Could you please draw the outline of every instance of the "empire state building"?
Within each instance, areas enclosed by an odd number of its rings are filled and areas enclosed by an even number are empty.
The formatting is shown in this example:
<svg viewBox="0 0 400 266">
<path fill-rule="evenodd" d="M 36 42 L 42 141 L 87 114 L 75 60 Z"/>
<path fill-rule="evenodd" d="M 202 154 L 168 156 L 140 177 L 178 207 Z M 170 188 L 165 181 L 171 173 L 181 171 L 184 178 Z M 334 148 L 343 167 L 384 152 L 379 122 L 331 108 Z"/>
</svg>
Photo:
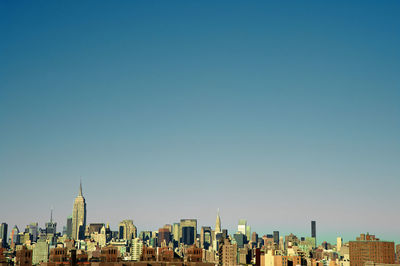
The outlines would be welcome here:
<svg viewBox="0 0 400 266">
<path fill-rule="evenodd" d="M 79 195 L 75 198 L 74 205 L 73 204 L 72 223 L 72 239 L 77 240 L 84 239 L 84 235 L 86 226 L 86 204 L 85 199 L 82 194 L 82 184 L 80 183 Z"/>
</svg>

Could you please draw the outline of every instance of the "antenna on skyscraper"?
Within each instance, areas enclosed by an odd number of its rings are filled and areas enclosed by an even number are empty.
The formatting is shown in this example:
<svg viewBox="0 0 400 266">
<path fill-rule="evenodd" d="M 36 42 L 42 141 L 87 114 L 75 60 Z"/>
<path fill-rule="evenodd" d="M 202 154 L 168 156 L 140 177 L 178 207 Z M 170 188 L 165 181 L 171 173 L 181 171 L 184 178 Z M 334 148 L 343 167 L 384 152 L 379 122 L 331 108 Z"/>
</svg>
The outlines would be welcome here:
<svg viewBox="0 0 400 266">
<path fill-rule="evenodd" d="M 52 224 L 53 220 L 53 211 L 54 207 L 52 205 L 50 209 L 51 210 L 51 214 L 50 221 Z"/>
<path fill-rule="evenodd" d="M 79 196 L 82 196 L 82 179 L 80 176 L 80 185 Z"/>
</svg>

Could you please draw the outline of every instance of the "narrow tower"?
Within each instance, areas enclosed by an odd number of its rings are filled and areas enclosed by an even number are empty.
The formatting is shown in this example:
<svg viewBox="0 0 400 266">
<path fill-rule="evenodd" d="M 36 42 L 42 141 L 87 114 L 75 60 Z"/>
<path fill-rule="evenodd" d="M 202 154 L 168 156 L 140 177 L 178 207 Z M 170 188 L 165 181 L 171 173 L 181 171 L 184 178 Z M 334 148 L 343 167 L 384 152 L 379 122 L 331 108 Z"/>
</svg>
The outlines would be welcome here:
<svg viewBox="0 0 400 266">
<path fill-rule="evenodd" d="M 79 194 L 78 195 L 75 199 L 73 207 L 72 220 L 72 239 L 77 240 L 84 239 L 84 234 L 86 226 L 86 203 L 82 193 L 82 182 L 80 182 Z"/>
<path fill-rule="evenodd" d="M 216 225 L 215 228 L 215 234 L 220 233 L 222 232 L 221 227 L 221 221 L 219 213 L 219 208 L 217 211 Z"/>
<path fill-rule="evenodd" d="M 316 247 L 317 242 L 316 237 L 316 221 L 311 221 L 311 237 L 314 238 L 314 246 Z"/>
</svg>

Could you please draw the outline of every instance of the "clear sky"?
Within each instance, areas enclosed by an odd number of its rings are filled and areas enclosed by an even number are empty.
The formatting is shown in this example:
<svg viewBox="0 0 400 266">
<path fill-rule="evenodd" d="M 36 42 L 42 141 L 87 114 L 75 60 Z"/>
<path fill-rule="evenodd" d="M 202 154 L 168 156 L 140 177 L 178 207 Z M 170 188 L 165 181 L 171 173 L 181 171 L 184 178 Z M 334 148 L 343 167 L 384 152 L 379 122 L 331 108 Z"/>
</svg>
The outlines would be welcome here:
<svg viewBox="0 0 400 266">
<path fill-rule="evenodd" d="M 216 209 L 220 208 L 223 227 L 234 233 L 238 220 L 244 218 L 260 234 L 280 230 L 283 234 L 292 232 L 301 236 L 310 236 L 310 220 L 316 220 L 318 239 L 332 241 L 340 234 L 346 242 L 363 232 L 371 232 L 384 239 L 400 242 L 399 220 L 400 150 L 400 1 L 293 1 L 280 4 L 260 1 L 0 1 L 0 221 L 23 228 L 30 222 L 38 222 L 42 227 L 49 218 L 51 205 L 60 231 L 71 211 L 81 176 L 87 204 L 88 222 L 109 222 L 114 229 L 121 219 L 133 219 L 139 230 L 155 229 L 183 218 L 197 218 L 199 225 L 215 225 Z"/>
</svg>

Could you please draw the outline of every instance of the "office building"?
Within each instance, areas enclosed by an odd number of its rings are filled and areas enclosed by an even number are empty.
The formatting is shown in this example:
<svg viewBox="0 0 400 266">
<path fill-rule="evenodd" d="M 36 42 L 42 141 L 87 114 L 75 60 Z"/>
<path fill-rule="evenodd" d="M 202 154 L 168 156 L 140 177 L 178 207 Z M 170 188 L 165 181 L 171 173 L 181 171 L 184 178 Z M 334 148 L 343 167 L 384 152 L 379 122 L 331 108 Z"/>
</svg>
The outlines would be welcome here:
<svg viewBox="0 0 400 266">
<path fill-rule="evenodd" d="M 194 227 L 190 226 L 183 226 L 182 229 L 182 237 L 181 242 L 186 245 L 193 245 L 195 240 L 194 237 Z"/>
<path fill-rule="evenodd" d="M 207 226 L 203 226 L 202 228 L 201 226 L 200 239 L 200 247 L 206 249 L 211 245 L 212 241 L 212 231 L 211 227 Z"/>
<path fill-rule="evenodd" d="M 0 247 L 6 247 L 7 243 L 8 231 L 8 224 L 6 223 L 1 223 L 0 228 Z"/>
<path fill-rule="evenodd" d="M 132 220 L 123 220 L 119 225 L 119 239 L 127 240 L 131 240 L 137 237 L 137 229 Z"/>
<path fill-rule="evenodd" d="M 54 234 L 52 235 L 56 234 L 56 229 L 57 223 L 53 222 L 52 214 L 53 214 L 51 209 L 50 221 L 49 222 L 45 224 L 46 230 L 46 234 Z"/>
<path fill-rule="evenodd" d="M 158 246 L 168 246 L 169 243 L 171 238 L 171 233 L 169 228 L 165 227 L 161 228 L 159 228 L 158 233 L 159 242 L 158 240 Z"/>
<path fill-rule="evenodd" d="M 180 224 L 178 223 L 174 223 L 173 226 L 173 230 L 172 235 L 173 233 L 173 238 L 174 242 L 179 243 L 180 241 Z"/>
<path fill-rule="evenodd" d="M 311 237 L 315 239 L 314 247 L 315 245 L 315 247 L 317 246 L 316 231 L 316 221 L 311 221 Z"/>
<path fill-rule="evenodd" d="M 246 231 L 247 221 L 243 219 L 241 219 L 240 221 L 239 219 L 238 228 L 238 232 L 243 233 L 241 234 L 246 235 Z"/>
<path fill-rule="evenodd" d="M 280 240 L 279 235 L 279 231 L 273 231 L 273 239 L 275 244 L 279 246 L 279 238 Z"/>
<path fill-rule="evenodd" d="M 67 218 L 66 229 L 66 235 L 68 238 L 72 238 L 72 215 L 71 215 Z"/>
<path fill-rule="evenodd" d="M 17 226 L 18 225 L 15 225 L 12 230 L 11 233 L 10 237 L 11 241 L 11 246 L 13 246 L 19 244 L 19 234 L 20 232 Z"/>
<path fill-rule="evenodd" d="M 142 254 L 143 246 L 143 242 L 138 238 L 136 238 L 132 240 L 131 249 L 131 257 L 133 261 L 139 261 Z"/>
<path fill-rule="evenodd" d="M 181 219 L 180 224 L 180 234 L 181 242 L 185 244 L 189 243 L 193 244 L 197 237 L 197 220 L 195 219 Z M 192 236 L 188 236 L 189 232 L 191 232 Z M 185 232 L 185 237 L 183 234 L 184 230 Z M 186 227 L 186 229 L 183 228 Z"/>
<path fill-rule="evenodd" d="M 27 230 L 26 230 L 31 236 L 31 241 L 36 242 L 37 242 L 38 237 L 39 233 L 39 227 L 37 221 L 36 223 L 32 223 L 27 226 Z"/>
<path fill-rule="evenodd" d="M 258 241 L 258 234 L 255 232 L 253 232 L 251 238 L 251 242 L 255 243 L 256 245 Z"/>
<path fill-rule="evenodd" d="M 342 245 L 343 239 L 341 237 L 337 237 L 337 243 L 336 248 L 338 252 L 340 252 Z"/>
<path fill-rule="evenodd" d="M 83 198 L 82 189 L 82 183 L 80 183 L 80 187 L 78 196 L 75 199 L 73 207 L 72 220 L 72 239 L 77 240 L 84 239 L 85 235 L 84 237 L 86 226 L 86 202 L 84 196 Z"/>
<path fill-rule="evenodd" d="M 245 243 L 247 243 L 246 238 L 246 236 L 240 232 L 237 233 L 233 235 L 234 238 L 238 248 L 243 248 Z"/>
<path fill-rule="evenodd" d="M 251 238 L 251 227 L 248 225 L 246 225 L 246 236 L 248 242 Z"/>
</svg>

